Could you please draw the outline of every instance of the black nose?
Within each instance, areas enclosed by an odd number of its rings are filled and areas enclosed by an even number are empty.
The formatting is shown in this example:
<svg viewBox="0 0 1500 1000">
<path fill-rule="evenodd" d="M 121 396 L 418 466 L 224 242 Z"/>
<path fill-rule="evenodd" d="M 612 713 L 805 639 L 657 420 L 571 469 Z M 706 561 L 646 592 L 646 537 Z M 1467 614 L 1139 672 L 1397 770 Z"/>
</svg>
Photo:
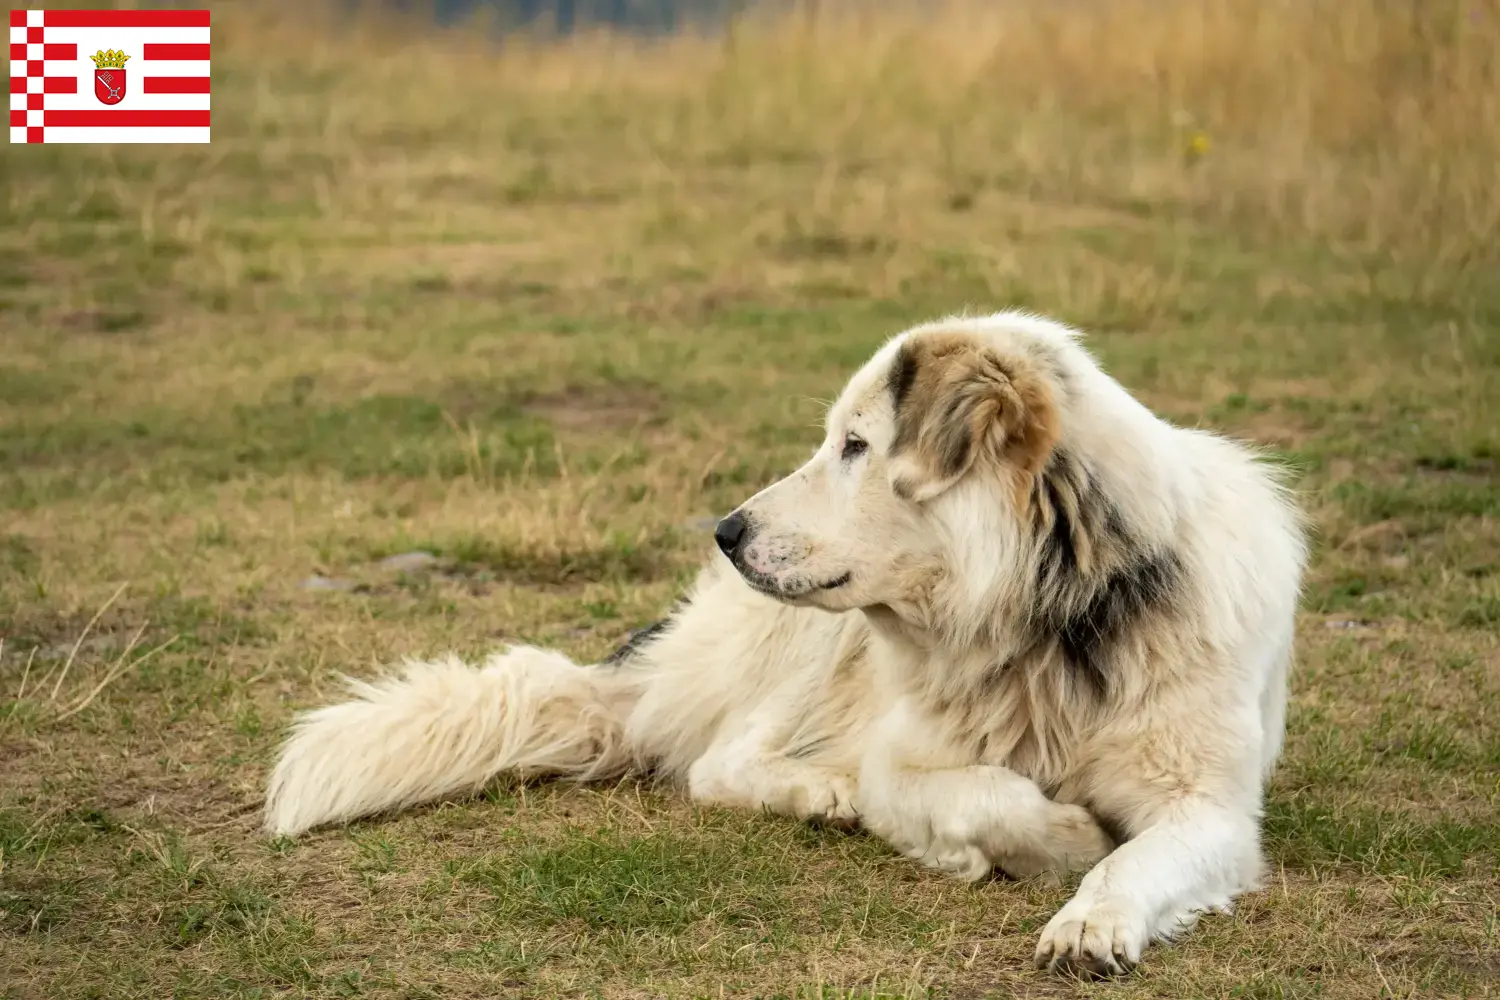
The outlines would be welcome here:
<svg viewBox="0 0 1500 1000">
<path fill-rule="evenodd" d="M 736 510 L 717 523 L 713 537 L 723 553 L 727 556 L 732 557 L 743 539 L 746 532 L 747 522 L 741 511 Z"/>
</svg>

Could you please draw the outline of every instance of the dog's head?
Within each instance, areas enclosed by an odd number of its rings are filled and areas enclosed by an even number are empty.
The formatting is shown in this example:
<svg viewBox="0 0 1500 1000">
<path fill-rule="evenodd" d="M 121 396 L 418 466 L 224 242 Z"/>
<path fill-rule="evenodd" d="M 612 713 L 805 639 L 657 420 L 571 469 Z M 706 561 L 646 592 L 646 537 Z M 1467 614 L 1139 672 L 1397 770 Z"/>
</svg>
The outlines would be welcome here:
<svg viewBox="0 0 1500 1000">
<path fill-rule="evenodd" d="M 856 608 L 917 606 L 946 575 L 984 573 L 985 567 L 963 565 L 976 557 L 975 536 L 999 546 L 1018 538 L 1017 506 L 1057 442 L 1060 430 L 1058 374 L 1047 345 L 1015 330 L 972 323 L 922 326 L 891 341 L 854 375 L 827 415 L 825 440 L 809 461 L 790 475 L 756 494 L 719 523 L 715 535 L 721 549 L 751 587 L 780 600 L 838 611 Z"/>
</svg>

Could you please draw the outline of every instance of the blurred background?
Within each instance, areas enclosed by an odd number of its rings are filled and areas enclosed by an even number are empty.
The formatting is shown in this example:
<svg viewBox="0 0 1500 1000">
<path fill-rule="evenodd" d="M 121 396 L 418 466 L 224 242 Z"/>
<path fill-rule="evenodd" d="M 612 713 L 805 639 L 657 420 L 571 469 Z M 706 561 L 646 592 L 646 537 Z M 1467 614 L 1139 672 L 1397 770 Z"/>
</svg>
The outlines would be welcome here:
<svg viewBox="0 0 1500 1000">
<path fill-rule="evenodd" d="M 1002 882 L 960 888 L 913 870 L 865 839 L 691 808 L 647 785 L 592 790 L 520 785 L 292 844 L 264 842 L 255 823 L 266 767 L 293 711 L 340 696 L 339 674 L 367 675 L 405 655 L 479 654 L 520 637 L 594 660 L 669 607 L 711 551 L 712 519 L 806 458 L 827 402 L 874 348 L 905 325 L 956 311 L 1026 307 L 1079 326 L 1108 370 L 1164 417 L 1245 437 L 1290 467 L 1316 528 L 1286 756 L 1267 806 L 1271 886 L 1111 991 L 1126 996 L 1484 996 L 1496 979 L 1500 796 L 1500 434 L 1500 5 L 1492 0 L 953 0 L 944 3 L 543 0 L 397 3 L 213 3 L 212 142 L 206 146 L 8 146 L 0 172 L 0 997 L 1050 995 L 1074 990 L 1026 971 L 1034 936 L 1066 890 Z"/>
<path fill-rule="evenodd" d="M 710 31 L 721 30 L 748 5 L 742 0 L 650 0 L 639 2 L 624 0 L 518 0 L 514 2 L 476 0 L 443 0 L 415 8 L 398 0 L 396 9 L 406 12 L 428 12 L 441 23 L 452 23 L 475 17 L 490 18 L 491 25 L 501 31 L 542 30 L 557 36 L 565 36 L 580 28 L 586 30 L 604 28 L 619 31 L 667 32 L 695 29 Z"/>
</svg>

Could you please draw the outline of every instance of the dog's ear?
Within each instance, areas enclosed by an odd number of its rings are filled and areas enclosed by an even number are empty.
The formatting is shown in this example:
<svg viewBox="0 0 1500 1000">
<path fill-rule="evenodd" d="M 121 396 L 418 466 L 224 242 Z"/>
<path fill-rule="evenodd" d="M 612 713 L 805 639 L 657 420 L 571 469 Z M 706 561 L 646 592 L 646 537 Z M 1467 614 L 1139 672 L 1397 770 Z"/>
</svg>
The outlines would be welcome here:
<svg viewBox="0 0 1500 1000">
<path fill-rule="evenodd" d="M 922 503 L 943 493 L 982 461 L 1028 475 L 1041 470 L 1059 435 L 1058 417 L 1052 387 L 1034 358 L 1004 355 L 964 334 L 930 334 L 901 345 L 888 379 L 895 411 L 895 435 L 890 454 L 890 481 L 897 494 Z"/>
</svg>

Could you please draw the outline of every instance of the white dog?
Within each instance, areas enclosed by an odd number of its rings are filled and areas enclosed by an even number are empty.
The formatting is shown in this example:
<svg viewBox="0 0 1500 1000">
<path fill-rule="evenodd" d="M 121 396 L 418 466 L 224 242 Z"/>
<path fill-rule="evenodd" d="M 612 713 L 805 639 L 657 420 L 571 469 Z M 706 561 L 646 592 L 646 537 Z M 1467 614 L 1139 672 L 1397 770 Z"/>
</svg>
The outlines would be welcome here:
<svg viewBox="0 0 1500 1000">
<path fill-rule="evenodd" d="M 1259 882 L 1262 788 L 1280 750 L 1295 613 L 1306 554 L 1302 520 L 1276 476 L 1247 450 L 1212 434 L 1173 427 L 1152 414 L 1095 364 L 1071 329 L 1031 315 L 1008 313 L 923 324 L 892 339 L 854 376 L 828 414 L 825 441 L 803 467 L 749 499 L 716 527 L 720 550 L 681 606 L 600 666 L 578 666 L 559 654 L 519 646 L 475 669 L 453 659 L 407 663 L 403 676 L 354 685 L 358 698 L 301 717 L 270 780 L 265 827 L 283 835 L 477 788 L 500 772 L 592 779 L 651 772 L 684 785 L 692 799 L 865 827 L 909 857 L 966 879 L 1092 868 L 1037 943 L 1038 966 L 1103 976 L 1127 969 L 1151 941 L 1171 937 Z"/>
</svg>

